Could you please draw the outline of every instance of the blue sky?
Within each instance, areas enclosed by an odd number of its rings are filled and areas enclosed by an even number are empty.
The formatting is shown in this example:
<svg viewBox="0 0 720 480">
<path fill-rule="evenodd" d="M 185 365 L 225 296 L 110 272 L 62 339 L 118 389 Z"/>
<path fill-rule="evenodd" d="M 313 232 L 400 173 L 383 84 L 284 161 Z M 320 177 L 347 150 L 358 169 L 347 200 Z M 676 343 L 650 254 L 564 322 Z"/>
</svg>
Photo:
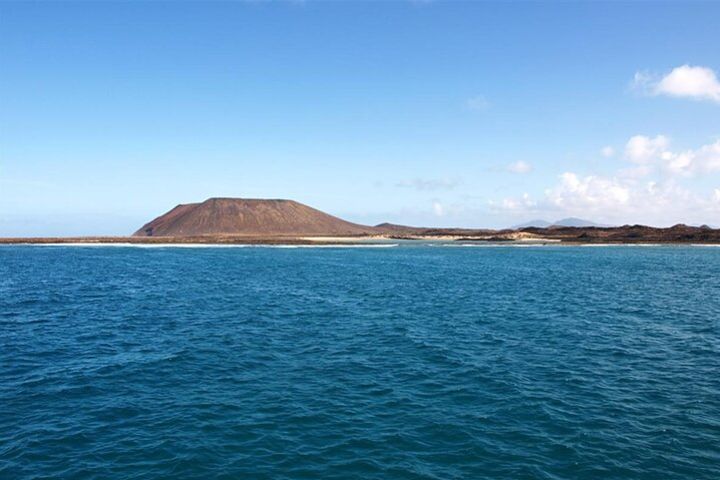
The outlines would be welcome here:
<svg viewBox="0 0 720 480">
<path fill-rule="evenodd" d="M 126 234 L 177 204 L 218 196 L 291 198 L 354 221 L 373 224 L 385 221 L 418 225 L 500 227 L 535 218 L 578 216 L 606 223 L 720 223 L 720 36 L 718 3 L 539 3 L 385 2 L 259 2 L 101 2 L 0 2 L 0 235 Z"/>
</svg>

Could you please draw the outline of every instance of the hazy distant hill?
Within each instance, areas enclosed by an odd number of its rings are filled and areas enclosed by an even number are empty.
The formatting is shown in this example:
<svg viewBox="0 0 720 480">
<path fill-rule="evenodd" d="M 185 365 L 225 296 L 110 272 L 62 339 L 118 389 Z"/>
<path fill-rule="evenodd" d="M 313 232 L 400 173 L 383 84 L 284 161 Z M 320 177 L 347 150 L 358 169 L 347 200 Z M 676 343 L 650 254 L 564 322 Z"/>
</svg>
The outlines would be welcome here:
<svg viewBox="0 0 720 480">
<path fill-rule="evenodd" d="M 200 203 L 179 205 L 163 215 L 146 224 L 132 235 L 137 236 L 191 236 L 214 235 L 356 235 L 374 233 L 374 228 L 348 222 L 292 200 L 241 199 L 237 198 L 212 198 Z"/>
<path fill-rule="evenodd" d="M 509 228 L 514 229 L 521 229 L 531 227 L 542 228 L 546 228 L 553 224 L 545 220 L 537 219 L 515 225 Z"/>
<path fill-rule="evenodd" d="M 591 221 L 573 217 L 569 217 L 553 222 L 549 222 L 545 220 L 534 220 L 511 227 L 514 229 L 521 229 L 531 227 L 542 228 L 546 228 L 554 226 L 565 227 L 609 227 L 610 225 L 596 223 Z"/>
</svg>

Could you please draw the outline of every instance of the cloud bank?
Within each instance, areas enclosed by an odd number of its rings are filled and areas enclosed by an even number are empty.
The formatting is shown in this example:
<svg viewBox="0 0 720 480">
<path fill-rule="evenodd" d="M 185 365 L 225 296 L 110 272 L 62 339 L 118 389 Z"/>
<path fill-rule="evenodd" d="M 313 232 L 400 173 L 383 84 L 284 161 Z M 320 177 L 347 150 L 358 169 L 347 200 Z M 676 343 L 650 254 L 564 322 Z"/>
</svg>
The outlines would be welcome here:
<svg viewBox="0 0 720 480">
<path fill-rule="evenodd" d="M 545 190 L 540 198 L 534 199 L 528 194 L 490 202 L 491 209 L 520 216 L 553 215 L 579 216 L 612 223 L 645 223 L 664 225 L 680 222 L 705 223 L 717 219 L 720 214 L 720 188 L 715 188 L 708 194 L 695 193 L 682 185 L 683 179 L 704 174 L 720 172 L 720 140 L 697 148 L 681 151 L 672 151 L 670 138 L 663 135 L 650 136 L 635 135 L 626 142 L 623 158 L 632 167 L 620 169 L 611 175 L 583 175 L 573 172 L 565 172 L 560 175 L 556 184 Z"/>
</svg>

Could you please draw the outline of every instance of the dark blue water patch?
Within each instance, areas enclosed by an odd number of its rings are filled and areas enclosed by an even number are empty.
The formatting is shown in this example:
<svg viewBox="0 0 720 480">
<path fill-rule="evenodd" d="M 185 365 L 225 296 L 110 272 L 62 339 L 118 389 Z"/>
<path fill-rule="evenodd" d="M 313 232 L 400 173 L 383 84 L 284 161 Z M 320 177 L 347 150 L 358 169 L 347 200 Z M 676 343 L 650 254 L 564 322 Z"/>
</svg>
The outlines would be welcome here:
<svg viewBox="0 0 720 480">
<path fill-rule="evenodd" d="M 605 479 L 717 479 L 720 467 L 720 249 L 684 247 L 397 248 L 363 249 L 28 247 L 0 247 L 0 478 L 257 478 L 416 479 L 490 478 Z"/>
</svg>

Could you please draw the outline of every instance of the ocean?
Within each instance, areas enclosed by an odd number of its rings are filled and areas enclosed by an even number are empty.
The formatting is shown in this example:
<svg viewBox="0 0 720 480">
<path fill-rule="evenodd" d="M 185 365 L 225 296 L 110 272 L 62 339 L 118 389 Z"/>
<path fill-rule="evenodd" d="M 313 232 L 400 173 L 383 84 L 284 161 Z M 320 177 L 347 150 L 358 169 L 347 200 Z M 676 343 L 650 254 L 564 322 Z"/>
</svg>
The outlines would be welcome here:
<svg viewBox="0 0 720 480">
<path fill-rule="evenodd" d="M 0 478 L 5 479 L 481 479 L 720 479 L 720 248 L 695 246 L 461 247 L 398 244 L 379 248 L 147 248 L 127 246 L 0 246 Z"/>
</svg>

